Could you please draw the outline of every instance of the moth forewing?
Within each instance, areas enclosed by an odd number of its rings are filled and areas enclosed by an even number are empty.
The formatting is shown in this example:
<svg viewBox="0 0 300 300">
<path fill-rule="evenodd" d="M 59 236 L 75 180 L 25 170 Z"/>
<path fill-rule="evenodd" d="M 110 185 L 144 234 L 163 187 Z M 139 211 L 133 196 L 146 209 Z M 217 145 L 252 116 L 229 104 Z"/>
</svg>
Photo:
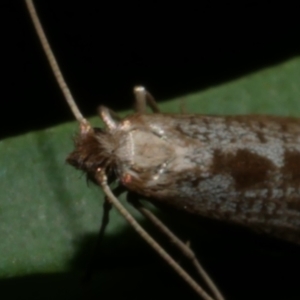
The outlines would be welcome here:
<svg viewBox="0 0 300 300">
<path fill-rule="evenodd" d="M 188 212 L 192 214 L 220 220 L 244 226 L 290 242 L 299 243 L 299 230 L 300 172 L 297 166 L 300 156 L 299 138 L 300 134 L 300 123 L 299 119 L 288 117 L 262 116 L 222 116 L 176 115 L 154 114 L 128 117 L 126 121 L 132 128 L 128 147 L 135 154 L 130 156 L 131 165 L 122 168 L 121 179 L 125 187 L 153 200 L 154 203 L 163 203 Z"/>
</svg>

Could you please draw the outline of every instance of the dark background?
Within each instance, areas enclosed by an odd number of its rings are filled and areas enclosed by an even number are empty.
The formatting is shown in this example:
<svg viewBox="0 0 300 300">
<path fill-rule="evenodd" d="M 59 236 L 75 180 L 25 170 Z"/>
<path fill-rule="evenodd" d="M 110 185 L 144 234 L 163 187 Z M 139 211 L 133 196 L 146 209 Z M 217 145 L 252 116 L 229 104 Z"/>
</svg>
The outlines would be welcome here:
<svg viewBox="0 0 300 300">
<path fill-rule="evenodd" d="M 138 4 L 107 2 L 102 3 L 75 1 L 36 1 L 37 9 L 47 34 L 69 85 L 83 113 L 88 116 L 96 113 L 96 109 L 99 104 L 107 105 L 113 109 L 130 108 L 133 100 L 132 87 L 137 84 L 144 84 L 158 100 L 171 98 L 219 84 L 284 60 L 299 54 L 299 21 L 291 15 L 296 8 L 274 3 L 265 5 L 259 1 L 244 1 L 242 5 L 207 4 L 200 2 L 193 6 L 183 2 L 165 5 L 149 1 L 143 1 Z M 19 134 L 35 129 L 44 128 L 73 118 L 59 90 L 47 63 L 30 21 L 23 1 L 6 1 L 0 3 L 1 15 L 1 99 L 0 138 Z"/>
</svg>

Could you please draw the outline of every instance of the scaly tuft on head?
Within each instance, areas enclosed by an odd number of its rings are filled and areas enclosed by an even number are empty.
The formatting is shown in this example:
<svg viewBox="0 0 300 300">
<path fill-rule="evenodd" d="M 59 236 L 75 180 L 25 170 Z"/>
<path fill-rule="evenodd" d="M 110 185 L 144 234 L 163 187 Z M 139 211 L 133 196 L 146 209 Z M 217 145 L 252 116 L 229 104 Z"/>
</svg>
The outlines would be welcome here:
<svg viewBox="0 0 300 300">
<path fill-rule="evenodd" d="M 86 172 L 88 180 L 95 182 L 95 175 L 98 168 L 105 169 L 108 175 L 112 175 L 112 171 L 114 170 L 116 162 L 113 153 L 115 143 L 114 139 L 110 133 L 105 130 L 97 128 L 91 128 L 91 126 L 88 130 L 81 128 L 80 133 L 74 138 L 75 149 L 67 158 L 66 160 L 68 163 L 76 168 Z"/>
</svg>

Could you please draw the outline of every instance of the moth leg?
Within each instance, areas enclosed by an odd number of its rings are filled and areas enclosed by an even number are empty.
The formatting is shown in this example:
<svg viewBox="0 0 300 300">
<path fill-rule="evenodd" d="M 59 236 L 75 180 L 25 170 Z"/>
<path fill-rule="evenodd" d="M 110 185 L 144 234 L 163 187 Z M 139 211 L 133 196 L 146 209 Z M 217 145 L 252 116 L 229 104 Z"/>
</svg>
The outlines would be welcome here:
<svg viewBox="0 0 300 300">
<path fill-rule="evenodd" d="M 86 270 L 83 279 L 84 282 L 89 282 L 94 272 L 94 266 L 99 256 L 98 254 L 102 244 L 105 232 L 105 230 L 109 222 L 109 214 L 112 207 L 112 205 L 108 200 L 106 195 L 104 200 L 103 207 L 103 212 L 102 217 L 101 224 L 97 238 L 91 257 L 86 268 Z M 125 191 L 124 187 L 119 185 L 113 191 L 113 192 L 116 196 L 117 197 Z"/>
<path fill-rule="evenodd" d="M 135 111 L 141 113 L 145 113 L 146 111 L 147 105 L 151 108 L 154 113 L 158 113 L 161 111 L 160 110 L 153 96 L 142 86 L 136 86 L 135 88 L 134 86 L 135 102 Z"/>
<path fill-rule="evenodd" d="M 98 114 L 102 120 L 103 118 L 103 112 L 105 109 L 105 113 L 110 115 L 109 116 L 115 121 L 117 121 L 117 122 L 122 120 L 122 119 L 117 113 L 110 109 L 106 107 L 100 106 L 97 109 Z"/>
<path fill-rule="evenodd" d="M 177 247 L 191 262 L 200 276 L 205 282 L 217 300 L 224 300 L 223 296 L 213 281 L 202 266 L 198 260 L 194 252 L 191 250 L 189 242 L 185 244 L 164 224 L 149 210 L 143 206 L 135 194 L 131 193 L 127 193 L 127 201 L 131 204 L 145 217 L 154 225 L 164 234 L 170 239 L 171 243 Z"/>
</svg>

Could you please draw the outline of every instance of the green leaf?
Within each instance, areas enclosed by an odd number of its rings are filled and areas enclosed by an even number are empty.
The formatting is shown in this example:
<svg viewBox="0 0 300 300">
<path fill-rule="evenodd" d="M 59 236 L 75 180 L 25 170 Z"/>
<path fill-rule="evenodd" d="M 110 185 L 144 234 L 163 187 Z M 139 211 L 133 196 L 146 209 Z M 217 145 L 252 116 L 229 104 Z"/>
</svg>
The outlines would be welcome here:
<svg viewBox="0 0 300 300">
<path fill-rule="evenodd" d="M 161 269 L 161 261 L 133 231 L 125 221 L 113 210 L 101 254 L 103 267 L 88 289 L 79 285 L 80 274 L 89 258 L 101 219 L 103 195 L 100 189 L 92 185 L 87 186 L 85 178 L 81 173 L 66 165 L 65 158 L 73 148 L 72 137 L 77 131 L 76 122 L 0 141 L 0 187 L 1 193 L 0 220 L 0 265 L 1 291 L 10 293 L 12 298 L 31 294 L 35 290 L 35 297 L 41 299 L 59 297 L 105 297 L 118 298 L 122 296 L 151 299 L 160 293 L 170 296 L 178 294 L 182 287 L 185 295 L 195 296 L 192 291 L 165 267 Z M 300 59 L 297 58 L 228 83 L 163 103 L 160 108 L 166 112 L 179 112 L 182 105 L 186 112 L 206 114 L 250 114 L 255 113 L 300 116 Z M 250 300 L 258 291 L 253 290 L 249 295 Z M 236 299 L 234 295 L 242 295 L 234 291 L 231 299 Z M 90 121 L 95 124 L 100 122 L 95 118 Z M 63 292 L 58 292 L 57 288 L 63 288 Z M 143 219 L 135 213 L 139 220 Z M 223 280 L 217 277 L 217 282 Z M 174 288 L 171 292 L 170 285 Z"/>
</svg>

